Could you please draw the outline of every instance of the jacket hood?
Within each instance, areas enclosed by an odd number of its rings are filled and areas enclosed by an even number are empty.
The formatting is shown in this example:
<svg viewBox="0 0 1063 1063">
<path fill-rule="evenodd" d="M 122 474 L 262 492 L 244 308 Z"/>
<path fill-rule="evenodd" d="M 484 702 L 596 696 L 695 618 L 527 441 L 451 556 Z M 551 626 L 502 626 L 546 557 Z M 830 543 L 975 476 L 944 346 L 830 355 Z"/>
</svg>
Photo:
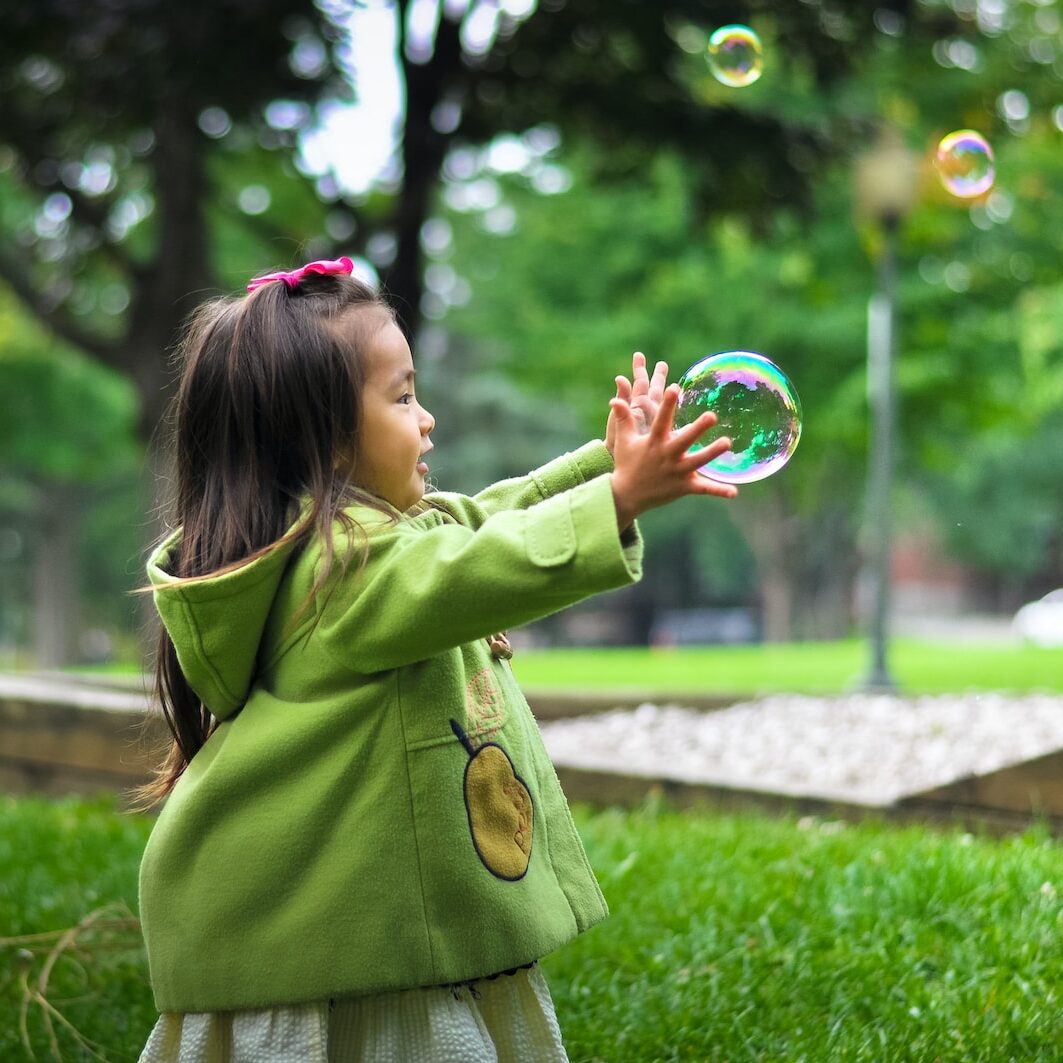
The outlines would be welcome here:
<svg viewBox="0 0 1063 1063">
<path fill-rule="evenodd" d="M 194 583 L 183 583 L 171 574 L 173 555 L 183 536 L 180 528 L 155 549 L 147 564 L 147 575 L 154 589 L 155 606 L 174 645 L 183 675 L 210 712 L 220 720 L 232 715 L 245 704 L 253 680 L 262 637 L 276 596 L 297 541 L 290 541 L 236 570 Z"/>
</svg>

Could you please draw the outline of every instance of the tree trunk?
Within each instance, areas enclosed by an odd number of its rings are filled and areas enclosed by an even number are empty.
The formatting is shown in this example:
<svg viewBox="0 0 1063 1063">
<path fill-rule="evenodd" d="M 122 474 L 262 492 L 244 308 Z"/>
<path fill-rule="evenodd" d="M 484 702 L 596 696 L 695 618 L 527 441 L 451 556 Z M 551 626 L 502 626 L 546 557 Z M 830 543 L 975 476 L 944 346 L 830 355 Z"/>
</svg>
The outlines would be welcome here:
<svg viewBox="0 0 1063 1063">
<path fill-rule="evenodd" d="M 34 655 L 37 668 L 50 669 L 66 667 L 77 661 L 79 618 L 78 550 L 81 522 L 81 503 L 77 491 L 60 484 L 44 482 L 40 486 L 34 561 Z"/>
<path fill-rule="evenodd" d="M 130 277 L 134 298 L 127 334 L 105 360 L 134 381 L 140 402 L 138 433 L 145 445 L 139 525 L 143 532 L 140 573 L 142 578 L 147 555 L 163 533 L 162 498 L 172 484 L 172 475 L 162 450 L 169 442 L 162 420 L 170 398 L 173 375 L 169 368 L 170 355 L 182 321 L 214 281 L 208 266 L 207 235 L 204 211 L 208 189 L 195 113 L 187 100 L 176 95 L 166 102 L 156 127 L 157 142 L 153 154 L 159 253 Z M 55 667 L 71 663 L 76 652 L 75 628 L 79 597 L 75 566 L 77 522 L 69 492 L 43 484 L 47 513 L 42 511 L 42 528 L 35 575 L 35 645 L 38 667 Z M 137 634 L 144 663 L 151 659 L 157 622 L 151 595 L 137 596 Z"/>
<path fill-rule="evenodd" d="M 799 560 L 796 548 L 796 518 L 792 515 L 782 494 L 777 492 L 754 502 L 741 498 L 735 503 L 736 517 L 756 560 L 759 580 L 762 635 L 765 641 L 774 642 L 787 641 L 793 637 L 796 575 L 795 570 Z"/>
<path fill-rule="evenodd" d="M 397 199 L 392 219 L 397 250 L 394 262 L 384 273 L 383 282 L 411 336 L 416 334 L 421 320 L 421 297 L 423 293 L 421 231 L 432 206 L 432 197 L 438 187 L 440 170 L 452 134 L 440 132 L 433 125 L 432 114 L 450 86 L 471 81 L 472 75 L 462 62 L 460 38 L 460 18 L 450 18 L 444 10 L 440 20 L 432 56 L 427 63 L 414 63 L 404 58 L 402 66 L 406 89 L 406 108 L 401 149 L 403 168 L 402 193 Z M 399 5 L 400 24 L 405 32 L 405 4 Z"/>
<path fill-rule="evenodd" d="M 209 266 L 207 228 L 204 213 L 209 190 L 204 164 L 202 138 L 196 124 L 196 116 L 186 100 L 170 97 L 156 125 L 157 144 L 151 158 L 154 170 L 159 254 L 139 271 L 129 327 L 119 358 L 119 367 L 135 381 L 141 402 L 139 434 L 150 447 L 169 399 L 171 375 L 168 371 L 169 356 L 186 315 L 214 288 L 214 276 Z"/>
<path fill-rule="evenodd" d="M 762 611 L 762 637 L 765 642 L 783 642 L 792 640 L 794 633 L 794 597 L 792 576 L 781 559 L 774 557 L 762 573 L 760 592 Z"/>
<path fill-rule="evenodd" d="M 139 567 L 136 586 L 147 586 L 146 564 L 153 550 L 172 530 L 172 505 L 175 487 L 175 472 L 169 440 L 164 433 L 157 433 L 150 442 L 141 470 L 139 511 L 143 516 L 141 524 L 143 547 L 139 556 Z M 141 594 L 136 597 L 136 633 L 142 667 L 147 671 L 152 667 L 160 621 L 151 594 Z"/>
<path fill-rule="evenodd" d="M 740 497 L 734 504 L 736 517 L 757 562 L 761 603 L 763 636 L 766 641 L 787 641 L 799 638 L 835 638 L 848 634 L 851 628 L 853 595 L 857 569 L 854 531 L 850 515 L 842 506 L 805 515 L 795 513 L 785 492 L 777 492 L 755 500 Z"/>
<path fill-rule="evenodd" d="M 163 421 L 172 395 L 170 357 L 185 317 L 213 286 L 213 275 L 209 267 L 204 209 L 209 191 L 202 154 L 203 148 L 194 113 L 188 113 L 184 101 L 171 98 L 156 127 L 158 141 L 153 157 L 159 218 L 159 247 L 167 249 L 143 273 L 124 348 L 125 369 L 135 379 L 141 402 L 139 433 L 146 446 L 141 482 L 142 544 L 139 586 L 147 579 L 143 570 L 150 552 L 165 535 L 174 485 L 170 451 L 170 426 Z M 137 637 L 143 664 L 149 668 L 154 653 L 158 620 L 151 595 L 140 595 L 137 600 Z"/>
</svg>

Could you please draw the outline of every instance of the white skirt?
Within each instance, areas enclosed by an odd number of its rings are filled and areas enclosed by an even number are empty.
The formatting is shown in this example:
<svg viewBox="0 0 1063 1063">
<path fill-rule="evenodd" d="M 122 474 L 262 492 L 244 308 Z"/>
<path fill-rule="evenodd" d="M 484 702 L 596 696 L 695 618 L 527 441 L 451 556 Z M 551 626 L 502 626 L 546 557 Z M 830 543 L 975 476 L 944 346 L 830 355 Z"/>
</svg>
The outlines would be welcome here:
<svg viewBox="0 0 1063 1063">
<path fill-rule="evenodd" d="M 348 999 L 241 1012 L 167 1013 L 160 1016 L 140 1058 L 140 1063 L 424 1063 L 568 1063 L 547 983 L 538 964 L 468 985 L 414 989 Z"/>
</svg>

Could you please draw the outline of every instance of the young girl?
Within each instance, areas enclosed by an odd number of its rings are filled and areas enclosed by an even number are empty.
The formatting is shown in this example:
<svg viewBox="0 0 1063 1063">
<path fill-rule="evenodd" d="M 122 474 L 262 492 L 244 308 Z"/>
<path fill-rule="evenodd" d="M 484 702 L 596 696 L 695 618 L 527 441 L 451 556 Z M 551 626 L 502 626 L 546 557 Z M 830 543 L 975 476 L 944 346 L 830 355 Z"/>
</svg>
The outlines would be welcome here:
<svg viewBox="0 0 1063 1063">
<path fill-rule="evenodd" d="M 245 297 L 220 299 L 198 310 L 186 335 L 176 411 L 176 530 L 153 551 L 147 572 L 162 621 L 155 688 L 175 740 L 168 758 L 142 796 L 152 803 L 168 795 L 143 856 L 139 898 L 154 994 L 161 1014 L 142 1061 L 546 1061 L 566 1059 L 549 993 L 536 961 L 605 917 L 607 910 L 532 716 L 507 663 L 511 653 L 504 631 L 640 577 L 639 513 L 688 494 L 735 495 L 693 471 L 729 446 L 725 438 L 693 456 L 686 449 L 715 421 L 711 414 L 673 433 L 678 388 L 665 388 L 663 362 L 649 381 L 641 354 L 634 359 L 634 383 L 618 376 L 605 437 L 517 479 L 500 482 L 474 497 L 425 492 L 434 419 L 415 396 L 412 352 L 389 307 L 339 259 L 253 280 Z"/>
</svg>

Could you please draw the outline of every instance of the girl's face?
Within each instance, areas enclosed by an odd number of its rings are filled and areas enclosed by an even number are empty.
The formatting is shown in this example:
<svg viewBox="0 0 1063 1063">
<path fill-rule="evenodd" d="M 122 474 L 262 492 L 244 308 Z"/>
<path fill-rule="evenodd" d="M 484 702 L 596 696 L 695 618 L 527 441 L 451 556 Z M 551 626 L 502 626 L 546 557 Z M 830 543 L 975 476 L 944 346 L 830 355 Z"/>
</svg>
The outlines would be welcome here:
<svg viewBox="0 0 1063 1063">
<path fill-rule="evenodd" d="M 428 436 L 435 425 L 433 416 L 417 402 L 414 392 L 414 370 L 409 345 L 398 327 L 390 321 L 375 333 L 367 349 L 359 433 L 352 481 L 404 512 L 423 498 L 428 467 L 422 459 L 433 448 Z"/>
</svg>

